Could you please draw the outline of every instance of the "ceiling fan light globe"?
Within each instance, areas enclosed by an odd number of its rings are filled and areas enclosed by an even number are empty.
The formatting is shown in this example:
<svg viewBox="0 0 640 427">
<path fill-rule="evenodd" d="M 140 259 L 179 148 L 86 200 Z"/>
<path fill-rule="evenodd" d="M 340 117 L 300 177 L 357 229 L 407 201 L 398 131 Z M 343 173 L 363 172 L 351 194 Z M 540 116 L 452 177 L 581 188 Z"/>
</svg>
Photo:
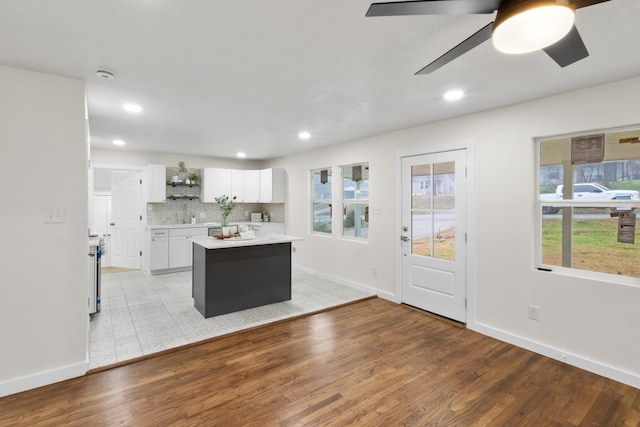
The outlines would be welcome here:
<svg viewBox="0 0 640 427">
<path fill-rule="evenodd" d="M 574 9 L 568 5 L 558 4 L 554 1 L 548 2 L 531 2 L 535 3 L 543 3 L 542 5 L 508 9 L 504 14 L 497 16 L 492 35 L 493 44 L 498 51 L 509 54 L 517 54 L 526 53 L 542 49 L 555 43 L 567 35 L 573 26 L 575 18 Z"/>
</svg>

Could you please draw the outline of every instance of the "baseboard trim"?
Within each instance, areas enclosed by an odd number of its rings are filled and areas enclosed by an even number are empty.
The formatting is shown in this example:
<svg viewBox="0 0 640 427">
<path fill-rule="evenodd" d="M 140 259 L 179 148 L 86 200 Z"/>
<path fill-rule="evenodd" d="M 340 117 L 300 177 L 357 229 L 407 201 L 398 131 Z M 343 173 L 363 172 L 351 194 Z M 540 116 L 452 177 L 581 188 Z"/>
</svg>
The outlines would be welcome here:
<svg viewBox="0 0 640 427">
<path fill-rule="evenodd" d="M 31 375 L 0 383 L 0 397 L 6 396 L 48 385 L 74 378 L 83 376 L 89 371 L 89 362 L 87 361 L 81 363 L 70 365 L 60 368 Z"/>
<path fill-rule="evenodd" d="M 350 281 L 315 270 L 298 264 L 292 264 L 293 267 L 311 274 L 313 274 L 349 287 L 374 294 L 381 298 L 394 302 L 397 302 L 394 294 L 382 291 L 359 283 Z"/>
<path fill-rule="evenodd" d="M 522 337 L 476 322 L 469 322 L 466 327 L 471 330 L 542 355 L 568 364 L 573 366 L 622 383 L 640 389 L 640 375 L 625 371 L 587 358 Z"/>
</svg>

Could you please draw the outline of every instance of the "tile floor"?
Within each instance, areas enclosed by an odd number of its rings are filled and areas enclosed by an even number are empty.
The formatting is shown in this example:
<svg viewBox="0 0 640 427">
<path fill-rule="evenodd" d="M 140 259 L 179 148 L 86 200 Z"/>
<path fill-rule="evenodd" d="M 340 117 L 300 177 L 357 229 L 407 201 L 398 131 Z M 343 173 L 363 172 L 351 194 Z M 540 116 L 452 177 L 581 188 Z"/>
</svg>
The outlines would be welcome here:
<svg viewBox="0 0 640 427">
<path fill-rule="evenodd" d="M 191 271 L 153 276 L 143 271 L 133 271 L 102 275 L 101 311 L 91 316 L 90 327 L 90 368 L 95 368 L 149 354 L 170 348 L 322 309 L 367 297 L 372 294 L 340 284 L 294 268 L 292 272 L 292 300 L 205 319 L 194 307 L 191 295 Z"/>
</svg>

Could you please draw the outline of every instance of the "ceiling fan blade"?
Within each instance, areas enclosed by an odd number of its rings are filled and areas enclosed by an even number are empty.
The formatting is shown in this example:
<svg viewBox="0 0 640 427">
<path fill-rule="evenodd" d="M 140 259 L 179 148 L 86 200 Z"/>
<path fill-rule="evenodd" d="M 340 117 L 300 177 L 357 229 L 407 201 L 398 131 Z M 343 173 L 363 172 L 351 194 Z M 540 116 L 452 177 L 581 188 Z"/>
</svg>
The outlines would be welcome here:
<svg viewBox="0 0 640 427">
<path fill-rule="evenodd" d="M 578 9 L 584 7 L 590 6 L 601 3 L 611 1 L 609 0 L 574 0 L 575 9 Z"/>
<path fill-rule="evenodd" d="M 491 38 L 493 23 L 492 22 L 462 42 L 428 65 L 417 72 L 416 75 L 428 74 L 438 69 Z"/>
<path fill-rule="evenodd" d="M 501 2 L 501 0 L 419 0 L 417 1 L 408 1 L 375 3 L 371 4 L 366 14 L 367 17 L 378 16 L 395 16 L 418 15 L 444 15 L 467 14 L 490 14 L 497 10 Z"/>
<path fill-rule="evenodd" d="M 550 46 L 543 49 L 555 62 L 562 67 L 565 67 L 589 56 L 589 54 L 583 41 L 575 25 L 564 38 Z"/>
</svg>

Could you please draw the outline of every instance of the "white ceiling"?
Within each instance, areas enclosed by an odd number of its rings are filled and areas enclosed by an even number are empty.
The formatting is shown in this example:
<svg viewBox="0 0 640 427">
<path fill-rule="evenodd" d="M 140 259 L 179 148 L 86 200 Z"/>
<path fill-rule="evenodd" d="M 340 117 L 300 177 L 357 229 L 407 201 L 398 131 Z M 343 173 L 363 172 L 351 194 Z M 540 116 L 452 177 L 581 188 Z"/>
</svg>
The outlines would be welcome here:
<svg viewBox="0 0 640 427">
<path fill-rule="evenodd" d="M 112 148 L 115 137 L 128 141 L 122 150 L 151 151 L 233 158 L 237 151 L 245 151 L 250 159 L 268 159 L 319 146 L 340 143 L 629 77 L 640 75 L 640 0 L 616 0 L 577 10 L 576 23 L 591 56 L 562 70 L 543 51 L 519 56 L 500 55 L 489 41 L 430 75 L 414 76 L 415 72 L 491 21 L 493 16 L 422 16 L 365 18 L 370 0 L 55 0 L 0 0 L 0 64 L 86 80 L 92 147 Z M 468 97 L 453 104 L 441 99 L 445 89 L 462 88 Z M 124 102 L 138 102 L 145 110 L 134 116 L 121 109 Z M 100 79 L 95 72 L 103 67 L 117 74 L 114 80 Z M 303 129 L 312 133 L 312 138 L 301 142 L 296 135 Z"/>
</svg>

